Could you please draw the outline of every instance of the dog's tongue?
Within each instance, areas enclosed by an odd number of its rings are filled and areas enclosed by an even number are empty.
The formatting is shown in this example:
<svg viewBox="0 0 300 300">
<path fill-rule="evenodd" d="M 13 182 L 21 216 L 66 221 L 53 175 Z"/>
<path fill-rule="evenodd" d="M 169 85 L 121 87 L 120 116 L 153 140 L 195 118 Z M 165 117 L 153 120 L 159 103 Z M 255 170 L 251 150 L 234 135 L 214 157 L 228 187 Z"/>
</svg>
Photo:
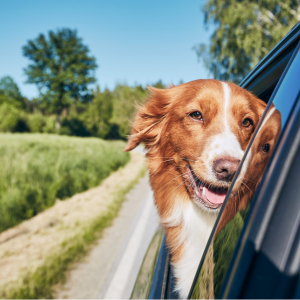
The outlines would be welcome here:
<svg viewBox="0 0 300 300">
<path fill-rule="evenodd" d="M 215 204 L 222 204 L 224 202 L 225 198 L 227 192 L 226 191 L 218 192 L 209 190 L 207 187 L 203 187 L 203 190 L 204 188 L 206 198 L 212 203 Z"/>
</svg>

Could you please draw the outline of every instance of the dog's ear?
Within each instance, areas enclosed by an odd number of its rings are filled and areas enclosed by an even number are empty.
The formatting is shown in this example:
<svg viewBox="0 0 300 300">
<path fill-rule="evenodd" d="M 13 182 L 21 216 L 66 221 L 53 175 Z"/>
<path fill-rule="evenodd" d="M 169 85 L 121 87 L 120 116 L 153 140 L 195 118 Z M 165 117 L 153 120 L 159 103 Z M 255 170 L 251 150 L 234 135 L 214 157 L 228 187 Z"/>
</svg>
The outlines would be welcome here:
<svg viewBox="0 0 300 300">
<path fill-rule="evenodd" d="M 160 89 L 152 87 L 147 87 L 151 94 L 143 106 L 139 108 L 132 127 L 132 131 L 127 144 L 124 151 L 131 151 L 141 143 L 145 143 L 146 149 L 158 143 L 160 139 L 162 131 L 166 118 L 167 113 L 172 99 L 171 94 L 171 89 Z"/>
</svg>

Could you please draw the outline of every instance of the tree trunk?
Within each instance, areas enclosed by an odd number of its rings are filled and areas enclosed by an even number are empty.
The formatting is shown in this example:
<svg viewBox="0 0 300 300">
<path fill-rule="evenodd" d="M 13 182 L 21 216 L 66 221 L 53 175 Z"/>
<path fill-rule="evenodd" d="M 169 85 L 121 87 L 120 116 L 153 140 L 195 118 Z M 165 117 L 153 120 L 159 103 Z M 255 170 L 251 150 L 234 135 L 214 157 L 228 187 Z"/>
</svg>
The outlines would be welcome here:
<svg viewBox="0 0 300 300">
<path fill-rule="evenodd" d="M 60 113 L 57 113 L 56 118 L 56 119 L 55 127 L 57 134 L 61 126 L 61 118 Z"/>
<path fill-rule="evenodd" d="M 68 113 L 68 109 L 66 108 L 64 108 L 62 112 L 62 116 L 63 118 L 67 117 Z"/>
</svg>

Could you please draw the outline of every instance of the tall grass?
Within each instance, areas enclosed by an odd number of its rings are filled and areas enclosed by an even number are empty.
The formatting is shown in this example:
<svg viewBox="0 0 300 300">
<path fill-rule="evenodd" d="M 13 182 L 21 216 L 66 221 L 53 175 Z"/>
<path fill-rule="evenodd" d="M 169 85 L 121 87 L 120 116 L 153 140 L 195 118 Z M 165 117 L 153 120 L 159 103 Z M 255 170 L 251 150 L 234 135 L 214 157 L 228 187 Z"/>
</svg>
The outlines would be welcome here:
<svg viewBox="0 0 300 300">
<path fill-rule="evenodd" d="M 126 164 L 130 158 L 128 154 L 121 151 L 125 144 L 120 141 L 110 142 L 95 138 L 80 138 L 43 134 L 0 134 L 0 232 L 21 222 L 33 216 L 54 204 L 57 198 L 62 200 L 97 185 L 113 171 Z"/>
</svg>

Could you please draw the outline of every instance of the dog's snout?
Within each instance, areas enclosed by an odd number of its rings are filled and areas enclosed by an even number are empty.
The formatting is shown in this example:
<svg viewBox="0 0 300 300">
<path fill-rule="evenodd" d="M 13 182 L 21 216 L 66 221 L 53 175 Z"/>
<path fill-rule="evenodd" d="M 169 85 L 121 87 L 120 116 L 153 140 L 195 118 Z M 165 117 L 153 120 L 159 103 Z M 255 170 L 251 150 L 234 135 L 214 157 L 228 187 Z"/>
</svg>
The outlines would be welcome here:
<svg viewBox="0 0 300 300">
<path fill-rule="evenodd" d="M 214 160 L 213 165 L 213 170 L 216 175 L 217 179 L 225 181 L 231 181 L 233 178 L 236 172 L 240 162 L 240 160 L 234 158 L 228 157 L 224 158 L 221 158 Z"/>
</svg>

